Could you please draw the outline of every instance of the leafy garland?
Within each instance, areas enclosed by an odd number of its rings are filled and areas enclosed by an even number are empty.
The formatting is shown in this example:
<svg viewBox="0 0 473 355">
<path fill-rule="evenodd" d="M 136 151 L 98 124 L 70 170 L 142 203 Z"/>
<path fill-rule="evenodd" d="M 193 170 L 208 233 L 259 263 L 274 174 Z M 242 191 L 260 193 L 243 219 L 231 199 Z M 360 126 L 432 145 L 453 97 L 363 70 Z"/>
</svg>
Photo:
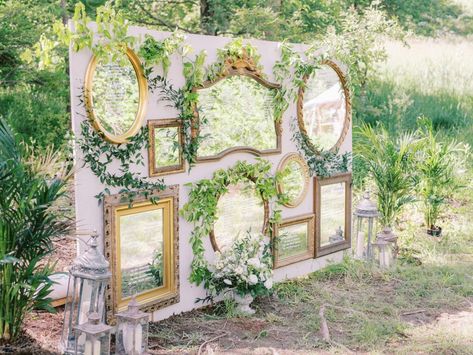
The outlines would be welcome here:
<svg viewBox="0 0 473 355">
<path fill-rule="evenodd" d="M 191 273 L 189 281 L 198 285 L 203 283 L 205 288 L 211 294 L 217 289 L 213 282 L 212 272 L 209 264 L 204 255 L 205 249 L 203 239 L 208 237 L 217 219 L 217 205 L 220 196 L 228 192 L 228 186 L 251 178 L 255 185 L 259 195 L 265 200 L 273 202 L 272 213 L 270 217 L 268 230 L 269 236 L 273 237 L 272 225 L 281 222 L 281 211 L 278 207 L 287 202 L 288 198 L 285 194 L 278 193 L 276 186 L 282 177 L 278 171 L 275 176 L 269 175 L 272 166 L 270 162 L 258 157 L 256 163 L 252 164 L 245 161 L 239 161 L 232 167 L 226 170 L 222 169 L 215 171 L 212 179 L 204 179 L 192 184 L 185 185 L 191 187 L 188 201 L 181 210 L 181 215 L 194 225 L 190 240 L 194 256 L 191 265 Z"/>
<path fill-rule="evenodd" d="M 281 51 L 281 58 L 273 65 L 273 72 L 276 79 L 287 84 L 284 90 L 284 99 L 288 102 L 297 100 L 298 94 L 298 89 L 304 87 L 306 83 L 303 78 L 308 77 L 320 69 L 323 62 L 327 59 L 325 53 L 319 55 L 315 54 L 314 48 L 311 47 L 303 53 L 306 59 L 303 59 L 299 53 L 295 52 L 291 46 L 283 42 L 280 47 Z M 309 167 L 311 175 L 322 177 L 327 177 L 339 173 L 348 171 L 351 160 L 351 153 L 347 152 L 341 155 L 336 151 L 330 150 L 326 150 L 314 146 L 309 137 L 298 129 L 297 125 L 292 122 L 290 127 L 293 134 L 292 140 L 296 143 L 297 148 L 301 155 L 303 155 Z M 292 72 L 290 68 L 293 68 Z"/>
<path fill-rule="evenodd" d="M 118 144 L 111 143 L 104 139 L 104 136 L 93 128 L 88 120 L 84 120 L 81 124 L 81 137 L 77 142 L 83 154 L 84 164 L 90 167 L 91 171 L 98 177 L 101 183 L 108 186 L 100 193 L 95 197 L 101 202 L 106 194 L 110 194 L 109 187 L 121 187 L 120 193 L 125 195 L 124 200 L 131 205 L 136 195 L 147 197 L 152 194 L 153 190 L 164 190 L 166 186 L 161 179 L 155 182 L 150 182 L 144 179 L 140 173 L 131 173 L 130 165 L 139 165 L 144 166 L 144 160 L 141 153 L 143 149 L 148 147 L 148 130 L 147 126 L 142 127 L 140 131 L 135 136 L 131 137 L 127 144 Z M 120 164 L 119 173 L 112 174 L 108 170 L 108 165 L 117 160 Z M 150 197 L 151 202 L 156 203 L 156 198 Z"/>
</svg>

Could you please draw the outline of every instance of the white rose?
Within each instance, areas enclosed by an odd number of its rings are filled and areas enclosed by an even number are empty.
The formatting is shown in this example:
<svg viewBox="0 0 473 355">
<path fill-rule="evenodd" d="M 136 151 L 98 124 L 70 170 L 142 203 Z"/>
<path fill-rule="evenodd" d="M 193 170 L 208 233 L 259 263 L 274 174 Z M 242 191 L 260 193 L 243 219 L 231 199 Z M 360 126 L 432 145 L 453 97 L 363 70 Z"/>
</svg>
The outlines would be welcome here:
<svg viewBox="0 0 473 355">
<path fill-rule="evenodd" d="M 259 268 L 261 265 L 260 260 L 257 258 L 252 258 L 248 260 L 248 265 L 254 266 L 255 268 Z"/>
<path fill-rule="evenodd" d="M 236 274 L 240 275 L 243 274 L 243 268 L 241 266 L 237 266 L 239 267 L 235 268 L 235 270 L 234 270 Z"/>
<path fill-rule="evenodd" d="M 267 289 L 271 289 L 273 285 L 273 280 L 270 278 L 268 278 L 264 283 L 265 288 Z"/>
<path fill-rule="evenodd" d="M 248 280 L 251 285 L 254 285 L 258 283 L 258 279 L 256 275 L 253 274 L 249 275 L 249 276 Z"/>
</svg>

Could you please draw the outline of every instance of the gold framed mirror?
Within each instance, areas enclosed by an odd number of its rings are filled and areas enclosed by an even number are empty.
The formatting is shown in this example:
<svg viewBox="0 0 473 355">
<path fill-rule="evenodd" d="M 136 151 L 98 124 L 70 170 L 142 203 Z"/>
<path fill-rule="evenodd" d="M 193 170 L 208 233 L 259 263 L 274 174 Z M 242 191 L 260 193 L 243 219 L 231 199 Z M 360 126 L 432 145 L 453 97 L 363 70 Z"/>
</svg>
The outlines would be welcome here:
<svg viewBox="0 0 473 355">
<path fill-rule="evenodd" d="M 304 83 L 299 89 L 297 107 L 298 126 L 301 132 L 308 137 L 310 147 L 316 154 L 320 149 L 327 150 L 338 150 L 343 142 L 349 130 L 351 118 L 351 111 L 350 94 L 347 85 L 346 79 L 343 72 L 337 64 L 328 60 L 322 63 L 320 68 L 314 71 L 311 75 L 307 75 L 302 78 Z"/>
<path fill-rule="evenodd" d="M 125 310 L 132 296 L 135 295 L 141 309 L 149 312 L 179 302 L 178 206 L 178 185 L 173 185 L 162 191 L 155 191 L 146 199 L 137 197 L 131 207 L 127 202 L 123 202 L 123 194 L 106 196 L 104 202 L 105 248 L 105 252 L 112 268 L 112 279 L 107 291 L 107 308 L 109 321 L 114 322 L 114 315 L 118 312 Z M 157 198 L 156 204 L 151 202 L 150 198 Z"/>
<path fill-rule="evenodd" d="M 257 156 L 281 153 L 281 117 L 275 117 L 274 99 L 281 86 L 264 79 L 259 71 L 252 66 L 250 61 L 241 60 L 236 63 L 226 62 L 225 74 L 212 81 L 207 81 L 202 86 L 192 89 L 198 96 L 198 103 L 194 108 L 194 122 L 192 132 L 193 137 L 203 137 L 198 149 L 196 158 L 197 162 L 214 161 L 234 152 L 246 152 Z"/>
<path fill-rule="evenodd" d="M 185 172 L 184 160 L 182 156 L 182 146 L 184 139 L 182 128 L 182 121 L 179 119 L 158 119 L 156 120 L 148 120 L 149 136 L 149 146 L 148 150 L 149 164 L 149 176 L 159 176 L 168 174 Z"/>
<path fill-rule="evenodd" d="M 131 49 L 127 49 L 126 54 L 128 60 L 127 64 L 113 63 L 100 63 L 94 55 L 90 61 L 85 76 L 85 103 L 87 114 L 94 128 L 103 135 L 106 140 L 116 144 L 126 143 L 130 137 L 134 136 L 141 128 L 147 105 L 148 88 L 147 83 L 140 60 Z"/>
<path fill-rule="evenodd" d="M 306 197 L 310 179 L 309 173 L 309 169 L 304 159 L 298 153 L 288 153 L 281 161 L 278 167 L 278 171 L 283 172 L 283 177 L 278 183 L 277 187 L 279 193 L 285 193 L 289 197 L 289 201 L 283 205 L 287 207 L 293 208 L 299 205 Z"/>
<path fill-rule="evenodd" d="M 255 183 L 250 179 L 245 179 L 227 186 L 227 191 L 218 197 L 216 220 L 210 234 L 211 243 L 214 251 L 222 251 L 231 246 L 234 240 L 238 235 L 242 235 L 248 231 L 256 233 L 265 233 L 269 222 L 269 205 L 268 201 L 263 199 L 256 189 Z"/>
<path fill-rule="evenodd" d="M 314 178 L 315 192 L 315 200 L 316 230 L 315 234 L 316 240 L 315 255 L 318 257 L 342 250 L 350 248 L 351 244 L 351 203 L 352 195 L 351 191 L 352 177 L 351 173 L 344 173 L 325 178 Z"/>
<path fill-rule="evenodd" d="M 280 224 L 274 226 L 275 242 L 273 245 L 273 251 L 274 267 L 275 269 L 301 261 L 314 258 L 314 214 L 311 214 L 283 220 Z"/>
</svg>

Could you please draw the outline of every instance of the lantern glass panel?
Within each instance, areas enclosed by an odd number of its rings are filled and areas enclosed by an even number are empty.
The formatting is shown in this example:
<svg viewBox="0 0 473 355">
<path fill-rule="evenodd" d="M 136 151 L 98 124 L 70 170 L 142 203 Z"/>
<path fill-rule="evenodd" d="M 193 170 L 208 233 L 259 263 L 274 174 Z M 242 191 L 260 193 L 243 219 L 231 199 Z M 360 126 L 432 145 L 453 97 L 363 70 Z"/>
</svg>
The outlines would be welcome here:
<svg viewBox="0 0 473 355">
<path fill-rule="evenodd" d="M 148 323 L 147 319 L 140 319 L 135 322 L 127 321 L 123 321 L 119 320 L 116 345 L 117 346 L 116 353 L 119 354 L 142 354 L 147 351 L 148 337 Z"/>
<path fill-rule="evenodd" d="M 110 332 L 105 332 L 95 335 L 87 334 L 83 331 L 77 330 L 77 338 L 78 340 L 76 344 L 76 354 L 93 355 L 106 355 L 110 354 Z"/>
</svg>

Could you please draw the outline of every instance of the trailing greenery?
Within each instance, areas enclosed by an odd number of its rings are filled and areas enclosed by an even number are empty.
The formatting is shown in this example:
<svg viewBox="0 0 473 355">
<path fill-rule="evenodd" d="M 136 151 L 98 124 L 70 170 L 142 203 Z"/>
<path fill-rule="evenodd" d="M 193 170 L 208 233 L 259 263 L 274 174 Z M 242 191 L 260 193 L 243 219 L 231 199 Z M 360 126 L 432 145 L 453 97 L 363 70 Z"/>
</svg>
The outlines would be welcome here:
<svg viewBox="0 0 473 355">
<path fill-rule="evenodd" d="M 53 251 L 52 238 L 69 232 L 69 225 L 61 221 L 61 214 L 55 203 L 65 193 L 66 180 L 69 175 L 68 169 L 63 167 L 54 178 L 48 175 L 48 169 L 57 157 L 54 153 L 44 157 L 33 155 L 34 149 L 29 149 L 19 143 L 4 119 L 0 117 L 0 284 L 0 342 L 9 342 L 15 339 L 20 333 L 24 317 L 35 308 L 54 312 L 48 297 L 52 284 L 48 277 L 53 272 L 53 265 L 41 261 Z"/>
<path fill-rule="evenodd" d="M 404 206 L 415 200 L 415 180 L 412 172 L 415 167 L 415 157 L 421 146 L 421 142 L 416 133 L 405 132 L 400 134 L 397 138 L 392 138 L 384 127 L 380 126 L 375 128 L 364 124 L 355 131 L 355 136 L 354 153 L 365 165 L 370 178 L 374 181 L 380 215 L 380 221 L 383 226 L 394 227 L 396 220 L 399 216 Z"/>
<path fill-rule="evenodd" d="M 228 192 L 228 186 L 249 179 L 254 182 L 257 191 L 261 198 L 272 203 L 272 213 L 269 222 L 267 235 L 272 236 L 272 224 L 280 222 L 281 214 L 280 206 L 288 201 L 286 195 L 277 193 L 276 183 L 280 180 L 279 172 L 274 176 L 270 176 L 271 162 L 258 158 L 256 163 L 252 164 L 245 161 L 239 161 L 232 167 L 226 170 L 220 169 L 214 172 L 212 179 L 204 179 L 192 184 L 186 185 L 191 188 L 188 202 L 182 207 L 181 214 L 187 221 L 195 224 L 190 238 L 190 242 L 194 256 L 191 265 L 192 270 L 189 280 L 197 285 L 203 284 L 206 290 L 212 295 L 217 289 L 209 264 L 205 257 L 204 239 L 208 237 L 217 219 L 217 206 L 219 197 Z"/>
<path fill-rule="evenodd" d="M 446 141 L 441 141 L 439 135 L 433 132 L 432 121 L 422 117 L 420 131 L 422 139 L 422 147 L 416 155 L 416 161 L 415 166 L 417 182 L 416 189 L 422 203 L 422 208 L 424 215 L 424 221 L 427 228 L 433 229 L 437 227 L 436 222 L 441 212 L 441 208 L 446 202 L 447 197 L 451 196 L 454 190 L 460 187 L 459 182 L 455 175 L 458 169 L 463 168 L 468 155 L 468 147 L 454 140 Z"/>
<path fill-rule="evenodd" d="M 81 124 L 81 136 L 78 140 L 78 144 L 83 154 L 83 158 L 84 162 L 99 179 L 101 183 L 107 186 L 102 192 L 95 196 L 101 202 L 105 195 L 110 193 L 109 187 L 117 187 L 121 188 L 118 192 L 125 195 L 125 200 L 131 204 L 136 196 L 143 196 L 147 198 L 154 190 L 163 190 L 167 187 L 160 179 L 155 182 L 149 182 L 139 173 L 133 173 L 130 167 L 140 165 L 144 167 L 145 163 L 141 153 L 143 149 L 148 147 L 148 128 L 145 126 L 134 136 L 130 138 L 128 143 L 124 144 L 118 144 L 111 143 L 104 139 L 104 136 L 93 128 L 88 120 L 84 120 Z M 117 173 L 109 173 L 109 166 L 118 161 L 120 165 Z M 152 202 L 156 202 L 156 198 L 151 198 Z"/>
</svg>

